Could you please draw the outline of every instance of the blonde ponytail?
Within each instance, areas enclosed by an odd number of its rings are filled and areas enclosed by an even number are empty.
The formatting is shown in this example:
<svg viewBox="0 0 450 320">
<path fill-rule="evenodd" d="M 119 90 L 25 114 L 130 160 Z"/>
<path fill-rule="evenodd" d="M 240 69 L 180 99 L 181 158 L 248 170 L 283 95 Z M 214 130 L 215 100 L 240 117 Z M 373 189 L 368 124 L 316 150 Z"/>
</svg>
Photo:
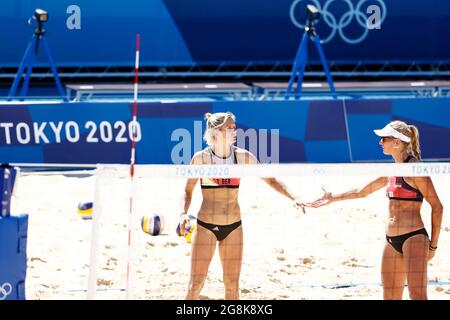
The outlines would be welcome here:
<svg viewBox="0 0 450 320">
<path fill-rule="evenodd" d="M 417 128 L 413 125 L 409 125 L 408 127 L 411 131 L 412 133 L 410 145 L 411 146 L 411 150 L 416 159 L 419 160 L 421 159 L 421 153 L 419 139 L 419 132 Z"/>
<path fill-rule="evenodd" d="M 409 143 L 403 142 L 407 149 L 408 153 L 413 155 L 417 160 L 421 160 L 421 153 L 419 139 L 419 131 L 417 127 L 413 125 L 409 125 L 403 121 L 395 120 L 389 124 L 397 131 L 410 138 L 411 139 Z"/>
</svg>

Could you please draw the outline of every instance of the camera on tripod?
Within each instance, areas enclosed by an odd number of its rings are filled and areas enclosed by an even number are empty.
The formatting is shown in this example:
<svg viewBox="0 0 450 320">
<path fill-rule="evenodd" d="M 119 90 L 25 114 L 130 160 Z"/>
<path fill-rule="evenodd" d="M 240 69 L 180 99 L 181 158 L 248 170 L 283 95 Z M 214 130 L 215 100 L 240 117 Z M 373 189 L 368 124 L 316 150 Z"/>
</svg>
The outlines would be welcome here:
<svg viewBox="0 0 450 320">
<path fill-rule="evenodd" d="M 48 21 L 48 13 L 45 11 L 41 9 L 36 9 L 34 14 L 34 18 L 39 22 L 43 23 Z"/>
<path fill-rule="evenodd" d="M 307 25 L 309 29 L 319 22 L 321 15 L 319 10 L 314 6 L 310 4 L 306 6 L 307 16 Z"/>
<path fill-rule="evenodd" d="M 25 78 L 20 93 L 21 100 L 23 101 L 27 93 L 33 67 L 33 65 L 39 52 L 40 43 L 44 44 L 42 48 L 46 51 L 50 66 L 56 82 L 57 88 L 63 100 L 66 102 L 68 101 L 58 75 L 57 70 L 52 57 L 47 43 L 45 37 L 44 23 L 48 21 L 49 17 L 48 13 L 44 10 L 37 8 L 32 16 L 28 20 L 29 25 L 35 24 L 32 21 L 36 21 L 37 25 L 20 64 L 12 85 L 8 95 L 8 101 L 12 100 L 15 95 L 23 76 L 24 71 L 26 70 Z"/>
<path fill-rule="evenodd" d="M 37 22 L 37 29 L 36 27 L 35 32 L 37 35 L 41 35 L 44 33 L 43 24 L 43 23 L 47 22 L 49 17 L 47 12 L 44 10 L 37 8 L 39 9 L 35 9 L 35 11 L 32 17 L 29 18 L 28 23 L 29 24 L 31 25 L 32 24 L 32 20 L 36 20 Z"/>
<path fill-rule="evenodd" d="M 320 21 L 321 14 L 318 8 L 310 4 L 306 6 L 307 21 L 306 20 L 304 33 L 295 58 L 291 75 L 285 95 L 285 99 L 289 99 L 292 92 L 293 85 L 298 73 L 298 80 L 297 87 L 295 90 L 295 98 L 299 98 L 302 88 L 303 79 L 308 55 L 308 44 L 310 39 L 314 43 L 315 43 L 330 89 L 332 95 L 335 99 L 337 97 L 331 73 L 329 69 L 321 43 L 320 38 L 316 31 L 315 25 Z"/>
</svg>

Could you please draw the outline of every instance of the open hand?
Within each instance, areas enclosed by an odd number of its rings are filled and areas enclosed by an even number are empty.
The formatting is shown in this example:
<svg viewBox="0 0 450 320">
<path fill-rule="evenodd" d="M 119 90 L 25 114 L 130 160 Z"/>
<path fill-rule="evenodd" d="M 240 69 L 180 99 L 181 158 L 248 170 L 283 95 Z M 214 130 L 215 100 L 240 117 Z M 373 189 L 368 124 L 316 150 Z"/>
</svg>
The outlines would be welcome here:
<svg viewBox="0 0 450 320">
<path fill-rule="evenodd" d="M 294 203 L 293 204 L 296 209 L 301 209 L 305 215 L 306 211 L 305 208 L 307 205 L 299 200 L 298 198 L 297 198 L 293 200 Z"/>
<path fill-rule="evenodd" d="M 428 261 L 430 261 L 435 255 L 436 251 L 434 250 L 429 250 L 428 253 L 429 253 L 428 256 Z"/>
<path fill-rule="evenodd" d="M 317 208 L 326 205 L 330 204 L 333 200 L 332 194 L 331 192 L 327 192 L 325 188 L 323 186 L 322 189 L 324 191 L 324 195 L 320 198 L 308 204 L 308 206 L 312 207 L 313 208 Z"/>
<path fill-rule="evenodd" d="M 190 226 L 190 219 L 188 215 L 186 214 L 185 214 L 181 216 L 180 223 L 180 233 L 181 235 L 185 235 L 189 232 Z"/>
</svg>

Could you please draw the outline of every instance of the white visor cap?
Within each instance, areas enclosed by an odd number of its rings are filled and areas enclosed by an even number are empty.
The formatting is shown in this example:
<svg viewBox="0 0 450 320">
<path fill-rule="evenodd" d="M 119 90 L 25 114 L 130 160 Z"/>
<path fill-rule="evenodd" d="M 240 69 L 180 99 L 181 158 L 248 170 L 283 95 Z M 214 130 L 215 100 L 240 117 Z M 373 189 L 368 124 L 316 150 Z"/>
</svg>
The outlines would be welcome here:
<svg viewBox="0 0 450 320">
<path fill-rule="evenodd" d="M 382 129 L 374 130 L 375 134 L 381 137 L 391 137 L 391 136 L 399 139 L 407 143 L 408 143 L 412 140 L 410 138 L 401 133 L 396 130 L 389 124 Z"/>
</svg>

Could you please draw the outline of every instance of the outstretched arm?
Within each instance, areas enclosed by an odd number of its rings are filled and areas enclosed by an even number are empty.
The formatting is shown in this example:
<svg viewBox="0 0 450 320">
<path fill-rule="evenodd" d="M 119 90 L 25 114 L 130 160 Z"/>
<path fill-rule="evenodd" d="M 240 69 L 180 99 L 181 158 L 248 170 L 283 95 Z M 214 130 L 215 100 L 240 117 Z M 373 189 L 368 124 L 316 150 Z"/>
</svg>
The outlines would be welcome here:
<svg viewBox="0 0 450 320">
<path fill-rule="evenodd" d="M 415 177 L 414 181 L 418 189 L 424 196 L 427 201 L 430 205 L 432 210 L 431 214 L 432 214 L 431 220 L 432 226 L 430 243 L 429 258 L 430 259 L 433 257 L 438 246 L 438 241 L 442 222 L 443 212 L 443 206 L 437 194 L 432 181 L 430 177 Z"/>
<path fill-rule="evenodd" d="M 354 199 L 363 198 L 379 190 L 385 186 L 388 182 L 387 177 L 379 177 L 360 189 L 356 189 L 350 190 L 346 192 L 338 194 L 333 194 L 330 192 L 323 191 L 325 192 L 323 197 L 315 201 L 311 205 L 311 207 L 318 207 L 329 204 L 336 201 L 349 200 Z"/>
<path fill-rule="evenodd" d="M 272 178 L 260 178 L 264 181 L 271 187 L 278 192 L 293 201 L 294 201 L 294 205 L 297 209 L 301 208 L 305 214 L 305 204 L 300 201 L 287 187 L 283 182 L 276 178 L 270 177 Z M 248 164 L 258 164 L 260 163 L 252 153 L 246 151 L 243 155 L 243 159 L 244 159 L 243 163 Z"/>
<path fill-rule="evenodd" d="M 296 198 L 283 182 L 275 178 L 260 178 L 264 181 L 271 187 L 275 190 L 281 194 L 294 201 Z"/>
<path fill-rule="evenodd" d="M 279 180 L 275 178 L 260 178 L 264 181 L 271 187 L 278 192 L 293 201 L 294 201 L 294 207 L 298 209 L 301 208 L 304 214 L 305 212 L 306 214 L 305 207 L 306 205 L 302 202 L 300 201 L 299 197 L 296 197 L 287 187 L 284 183 Z"/>
<path fill-rule="evenodd" d="M 275 190 L 294 202 L 294 207 L 297 209 L 302 209 L 303 213 L 306 213 L 305 208 L 306 205 L 302 202 L 300 201 L 299 197 L 294 196 L 294 195 L 288 188 L 285 184 L 276 178 L 260 178 Z"/>
</svg>

